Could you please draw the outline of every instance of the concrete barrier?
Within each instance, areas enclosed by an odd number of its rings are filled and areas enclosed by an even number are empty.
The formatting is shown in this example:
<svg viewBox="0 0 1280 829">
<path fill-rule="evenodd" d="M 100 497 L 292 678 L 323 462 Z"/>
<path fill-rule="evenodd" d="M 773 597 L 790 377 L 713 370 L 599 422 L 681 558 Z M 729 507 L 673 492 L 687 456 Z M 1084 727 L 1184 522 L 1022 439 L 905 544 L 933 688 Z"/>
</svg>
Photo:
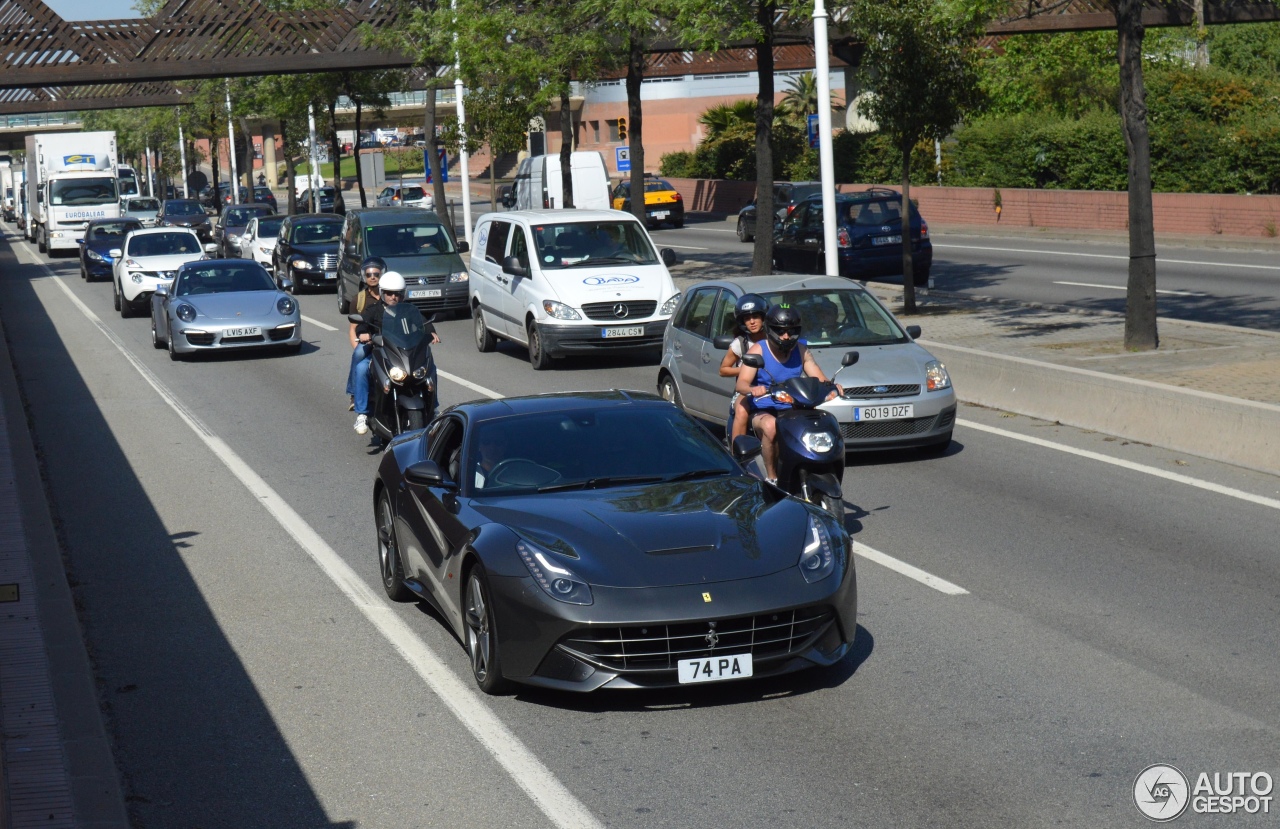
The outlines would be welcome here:
<svg viewBox="0 0 1280 829">
<path fill-rule="evenodd" d="M 923 340 L 919 341 L 948 366 L 960 400 L 1155 445 L 1280 476 L 1280 406 L 1180 388 L 1157 383 Z"/>
</svg>

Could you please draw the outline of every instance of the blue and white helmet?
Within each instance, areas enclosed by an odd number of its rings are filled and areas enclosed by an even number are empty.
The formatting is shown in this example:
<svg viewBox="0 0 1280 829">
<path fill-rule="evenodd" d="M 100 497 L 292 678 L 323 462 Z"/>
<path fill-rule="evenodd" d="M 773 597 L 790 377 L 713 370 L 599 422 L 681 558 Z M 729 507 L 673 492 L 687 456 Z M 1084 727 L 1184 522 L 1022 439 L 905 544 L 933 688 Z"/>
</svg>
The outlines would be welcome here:
<svg viewBox="0 0 1280 829">
<path fill-rule="evenodd" d="M 758 294 L 748 293 L 739 298 L 735 306 L 735 317 L 740 327 L 744 326 L 746 317 L 756 315 L 765 316 L 770 308 L 768 301 Z"/>
</svg>

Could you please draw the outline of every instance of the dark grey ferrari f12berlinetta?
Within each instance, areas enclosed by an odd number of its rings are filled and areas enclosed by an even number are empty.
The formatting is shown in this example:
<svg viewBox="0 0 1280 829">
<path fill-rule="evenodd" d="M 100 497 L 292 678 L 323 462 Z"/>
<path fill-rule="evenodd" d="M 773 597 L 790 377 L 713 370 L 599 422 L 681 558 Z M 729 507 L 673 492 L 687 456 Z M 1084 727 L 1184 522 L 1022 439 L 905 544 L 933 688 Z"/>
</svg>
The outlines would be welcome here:
<svg viewBox="0 0 1280 829">
<path fill-rule="evenodd" d="M 424 430 L 394 439 L 381 463 L 373 493 L 379 560 L 384 587 L 394 601 L 424 600 L 436 607 L 466 645 L 477 684 L 489 694 L 506 690 L 512 682 L 573 691 L 613 688 L 648 688 L 769 676 L 837 662 L 848 653 L 856 632 L 856 579 L 849 535 L 827 512 L 795 499 L 743 470 L 758 448 L 749 437 L 736 460 L 698 423 L 654 394 L 613 391 L 546 395 L 462 404 L 445 411 Z"/>
</svg>

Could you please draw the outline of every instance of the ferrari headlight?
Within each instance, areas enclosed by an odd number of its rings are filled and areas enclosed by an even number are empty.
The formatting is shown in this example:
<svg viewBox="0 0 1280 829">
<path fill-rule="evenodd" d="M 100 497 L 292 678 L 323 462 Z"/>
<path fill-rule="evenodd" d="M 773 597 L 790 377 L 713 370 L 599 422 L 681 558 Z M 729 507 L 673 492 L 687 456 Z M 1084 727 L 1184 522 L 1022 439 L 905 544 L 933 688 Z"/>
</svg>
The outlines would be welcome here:
<svg viewBox="0 0 1280 829">
<path fill-rule="evenodd" d="M 812 452 L 819 453 L 823 453 L 831 451 L 835 445 L 835 436 L 829 432 L 811 432 L 803 435 L 801 440 L 806 449 Z"/>
<path fill-rule="evenodd" d="M 926 374 L 926 388 L 930 391 L 943 390 L 951 387 L 951 383 L 948 372 L 943 364 L 939 361 L 934 360 L 926 364 L 925 372 Z"/>
<path fill-rule="evenodd" d="M 669 315 L 674 313 L 682 297 L 682 292 L 678 292 L 663 303 L 659 311 L 659 315 Z"/>
<path fill-rule="evenodd" d="M 197 314 L 196 309 L 191 305 L 183 303 L 177 306 L 174 313 L 182 322 L 191 322 L 196 318 Z"/>
<path fill-rule="evenodd" d="M 814 583 L 831 575 L 835 568 L 835 551 L 828 530 L 822 521 L 815 516 L 810 515 L 805 541 L 798 563 L 799 569 L 807 582 Z"/>
<path fill-rule="evenodd" d="M 398 366 L 391 366 L 388 371 L 388 375 L 393 382 L 402 383 L 408 376 L 405 370 Z"/>
<path fill-rule="evenodd" d="M 468 282 L 469 279 L 468 272 L 464 270 L 465 271 L 454 272 L 449 275 L 448 281 L 451 283 L 459 283 Z"/>
<path fill-rule="evenodd" d="M 521 559 L 541 589 L 554 599 L 562 602 L 579 605 L 592 605 L 593 599 L 589 586 L 558 561 L 554 560 L 555 556 L 521 539 L 517 541 L 516 548 Z"/>
<path fill-rule="evenodd" d="M 425 379 L 428 373 L 427 366 L 421 366 L 413 372 L 413 378 L 420 380 Z"/>
<path fill-rule="evenodd" d="M 571 307 L 563 303 L 552 300 L 544 300 L 543 304 L 545 312 L 553 318 L 563 320 L 577 320 L 582 318 L 578 312 Z"/>
<path fill-rule="evenodd" d="M 302 257 L 295 257 L 288 262 L 293 268 L 301 270 L 315 270 L 316 266 L 308 260 Z"/>
</svg>

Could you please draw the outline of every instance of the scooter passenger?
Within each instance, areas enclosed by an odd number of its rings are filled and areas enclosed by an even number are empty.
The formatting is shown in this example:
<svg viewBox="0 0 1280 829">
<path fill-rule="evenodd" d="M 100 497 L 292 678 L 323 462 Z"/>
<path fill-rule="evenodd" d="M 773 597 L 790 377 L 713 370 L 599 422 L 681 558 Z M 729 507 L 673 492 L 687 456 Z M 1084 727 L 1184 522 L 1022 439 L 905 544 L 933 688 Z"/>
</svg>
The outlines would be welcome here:
<svg viewBox="0 0 1280 829">
<path fill-rule="evenodd" d="M 790 404 L 782 403 L 768 395 L 770 385 L 784 382 L 795 377 L 808 376 L 824 382 L 830 382 L 807 348 L 799 342 L 802 331 L 802 319 L 798 312 L 785 304 L 769 308 L 765 319 L 766 339 L 751 346 L 747 353 L 762 355 L 765 365 L 759 370 L 745 365 L 740 368 L 736 385 L 736 392 L 750 396 L 751 424 L 762 445 L 762 455 L 767 481 L 777 484 L 776 412 L 791 408 Z M 829 396 L 828 401 L 843 393 L 843 388 L 838 383 Z"/>
<path fill-rule="evenodd" d="M 356 333 L 359 344 L 370 344 L 373 334 L 381 332 L 383 316 L 387 307 L 394 307 L 404 300 L 406 285 L 404 277 L 399 272 L 389 271 L 381 275 L 380 284 L 381 301 L 369 304 L 361 314 L 363 321 L 356 326 Z M 353 367 L 352 374 L 355 410 L 357 414 L 354 429 L 358 435 L 366 435 L 369 430 L 367 420 L 370 413 L 369 387 L 371 375 L 372 352 L 370 348 Z M 438 344 L 440 340 L 432 323 L 426 322 L 424 329 L 431 338 L 432 344 Z M 433 364 L 431 379 L 432 388 L 438 387 Z"/>
<path fill-rule="evenodd" d="M 387 266 L 381 257 L 369 256 L 361 263 L 361 273 L 364 280 L 364 287 L 352 301 L 351 308 L 354 313 L 361 314 L 370 306 L 380 301 L 379 281 Z M 349 369 L 346 391 L 349 397 L 349 410 L 354 410 L 356 365 L 369 356 L 369 345 L 359 341 L 356 334 L 357 323 L 349 323 L 349 340 L 353 351 Z"/>
<path fill-rule="evenodd" d="M 732 342 L 719 367 L 719 376 L 736 378 L 740 373 L 742 356 L 752 344 L 759 342 L 765 338 L 765 316 L 769 307 L 767 300 L 756 294 L 748 293 L 739 298 L 735 306 L 735 318 L 738 324 L 739 334 Z M 747 402 L 743 395 L 735 390 L 731 397 L 726 432 L 729 444 L 737 437 L 746 433 L 748 423 Z"/>
</svg>

